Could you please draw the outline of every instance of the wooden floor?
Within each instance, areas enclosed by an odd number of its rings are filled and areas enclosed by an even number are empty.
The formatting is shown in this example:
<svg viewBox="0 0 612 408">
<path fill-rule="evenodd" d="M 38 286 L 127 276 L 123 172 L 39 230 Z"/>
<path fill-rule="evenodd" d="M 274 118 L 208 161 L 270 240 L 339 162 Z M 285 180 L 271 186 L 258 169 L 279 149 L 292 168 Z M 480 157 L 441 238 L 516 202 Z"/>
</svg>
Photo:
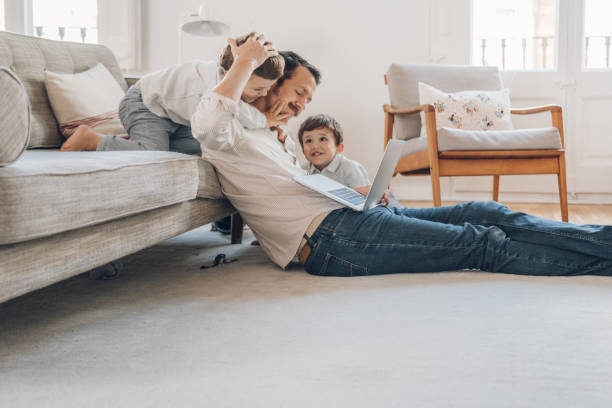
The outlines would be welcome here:
<svg viewBox="0 0 612 408">
<path fill-rule="evenodd" d="M 597 205 L 575 204 L 569 204 L 569 222 L 577 224 L 597 224 L 612 225 L 612 205 Z M 558 204 L 526 203 L 503 203 L 513 210 L 525 212 L 541 217 L 550 219 L 561 220 L 560 208 Z M 433 205 L 431 201 L 402 201 L 402 204 L 409 207 L 429 207 Z M 457 204 L 458 202 L 443 201 L 442 205 L 450 205 Z"/>
</svg>

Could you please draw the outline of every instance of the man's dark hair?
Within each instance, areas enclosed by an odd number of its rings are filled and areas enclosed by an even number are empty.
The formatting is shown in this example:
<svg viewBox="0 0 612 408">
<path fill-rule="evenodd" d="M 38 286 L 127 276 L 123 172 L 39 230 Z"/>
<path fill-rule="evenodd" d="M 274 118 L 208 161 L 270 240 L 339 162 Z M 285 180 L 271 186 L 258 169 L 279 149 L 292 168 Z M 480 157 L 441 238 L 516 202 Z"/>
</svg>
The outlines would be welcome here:
<svg viewBox="0 0 612 408">
<path fill-rule="evenodd" d="M 309 70 L 309 71 L 313 76 L 317 85 L 319 85 L 321 78 L 321 74 L 318 69 L 296 53 L 291 51 L 280 51 L 279 54 L 283 57 L 285 64 L 284 68 L 284 72 L 281 78 L 277 80 L 277 85 L 281 86 L 285 80 L 290 79 L 295 75 L 295 70 L 300 66 L 301 66 Z"/>
<path fill-rule="evenodd" d="M 333 117 L 323 114 L 319 114 L 308 117 L 300 126 L 298 133 L 298 137 L 300 144 L 303 149 L 303 133 L 306 131 L 310 131 L 323 128 L 328 129 L 333 133 L 335 140 L 337 146 L 343 142 L 343 131 L 338 121 L 336 121 Z"/>
<path fill-rule="evenodd" d="M 275 80 L 281 77 L 284 71 L 284 58 L 279 55 L 271 57 L 265 60 L 253 73 L 265 79 L 271 80 Z M 234 60 L 229 43 L 224 49 L 220 57 L 219 63 L 222 68 L 227 71 L 231 68 Z M 239 46 L 245 43 L 253 33 L 249 34 L 235 38 L 236 44 Z"/>
</svg>

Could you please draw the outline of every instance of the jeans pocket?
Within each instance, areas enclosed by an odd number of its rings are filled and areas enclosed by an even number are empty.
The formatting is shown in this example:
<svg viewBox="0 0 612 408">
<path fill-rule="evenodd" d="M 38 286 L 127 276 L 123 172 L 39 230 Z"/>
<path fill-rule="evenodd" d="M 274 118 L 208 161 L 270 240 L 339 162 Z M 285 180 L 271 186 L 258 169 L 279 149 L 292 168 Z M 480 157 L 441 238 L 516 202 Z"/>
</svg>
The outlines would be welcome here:
<svg viewBox="0 0 612 408">
<path fill-rule="evenodd" d="M 368 275 L 367 271 L 367 267 L 357 265 L 329 253 L 327 253 L 323 263 L 319 272 L 319 275 L 326 276 L 341 276 L 345 277 L 352 276 L 363 276 Z"/>
</svg>

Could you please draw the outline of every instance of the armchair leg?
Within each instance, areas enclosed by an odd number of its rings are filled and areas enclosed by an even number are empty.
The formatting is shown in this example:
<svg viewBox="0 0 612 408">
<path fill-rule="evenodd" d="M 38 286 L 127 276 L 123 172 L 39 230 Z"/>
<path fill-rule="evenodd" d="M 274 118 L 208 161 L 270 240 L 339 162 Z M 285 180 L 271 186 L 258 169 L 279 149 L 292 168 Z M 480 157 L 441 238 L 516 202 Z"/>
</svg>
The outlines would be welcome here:
<svg viewBox="0 0 612 408">
<path fill-rule="evenodd" d="M 568 202 L 567 195 L 566 170 L 566 166 L 564 152 L 559 156 L 559 164 L 558 183 L 560 199 L 561 214 L 563 222 L 568 222 L 569 220 Z"/>
<path fill-rule="evenodd" d="M 231 244 L 238 244 L 242 243 L 242 239 L 244 223 L 239 213 L 234 213 L 231 217 Z"/>
<path fill-rule="evenodd" d="M 499 175 L 494 175 L 493 178 L 493 201 L 499 202 Z"/>
<path fill-rule="evenodd" d="M 434 207 L 441 207 L 441 198 L 440 181 L 439 168 L 431 167 L 431 177 L 433 197 L 433 203 Z"/>
</svg>

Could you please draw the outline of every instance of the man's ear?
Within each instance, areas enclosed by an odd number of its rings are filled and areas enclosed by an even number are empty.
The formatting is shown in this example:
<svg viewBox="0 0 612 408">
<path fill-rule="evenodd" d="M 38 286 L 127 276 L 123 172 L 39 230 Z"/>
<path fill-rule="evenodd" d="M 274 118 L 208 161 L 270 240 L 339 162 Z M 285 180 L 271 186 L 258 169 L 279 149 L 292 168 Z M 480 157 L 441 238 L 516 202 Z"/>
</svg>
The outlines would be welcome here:
<svg viewBox="0 0 612 408">
<path fill-rule="evenodd" d="M 343 143 L 339 143 L 341 144 L 337 145 L 336 151 L 337 153 L 341 153 L 344 149 L 344 145 Z"/>
</svg>

